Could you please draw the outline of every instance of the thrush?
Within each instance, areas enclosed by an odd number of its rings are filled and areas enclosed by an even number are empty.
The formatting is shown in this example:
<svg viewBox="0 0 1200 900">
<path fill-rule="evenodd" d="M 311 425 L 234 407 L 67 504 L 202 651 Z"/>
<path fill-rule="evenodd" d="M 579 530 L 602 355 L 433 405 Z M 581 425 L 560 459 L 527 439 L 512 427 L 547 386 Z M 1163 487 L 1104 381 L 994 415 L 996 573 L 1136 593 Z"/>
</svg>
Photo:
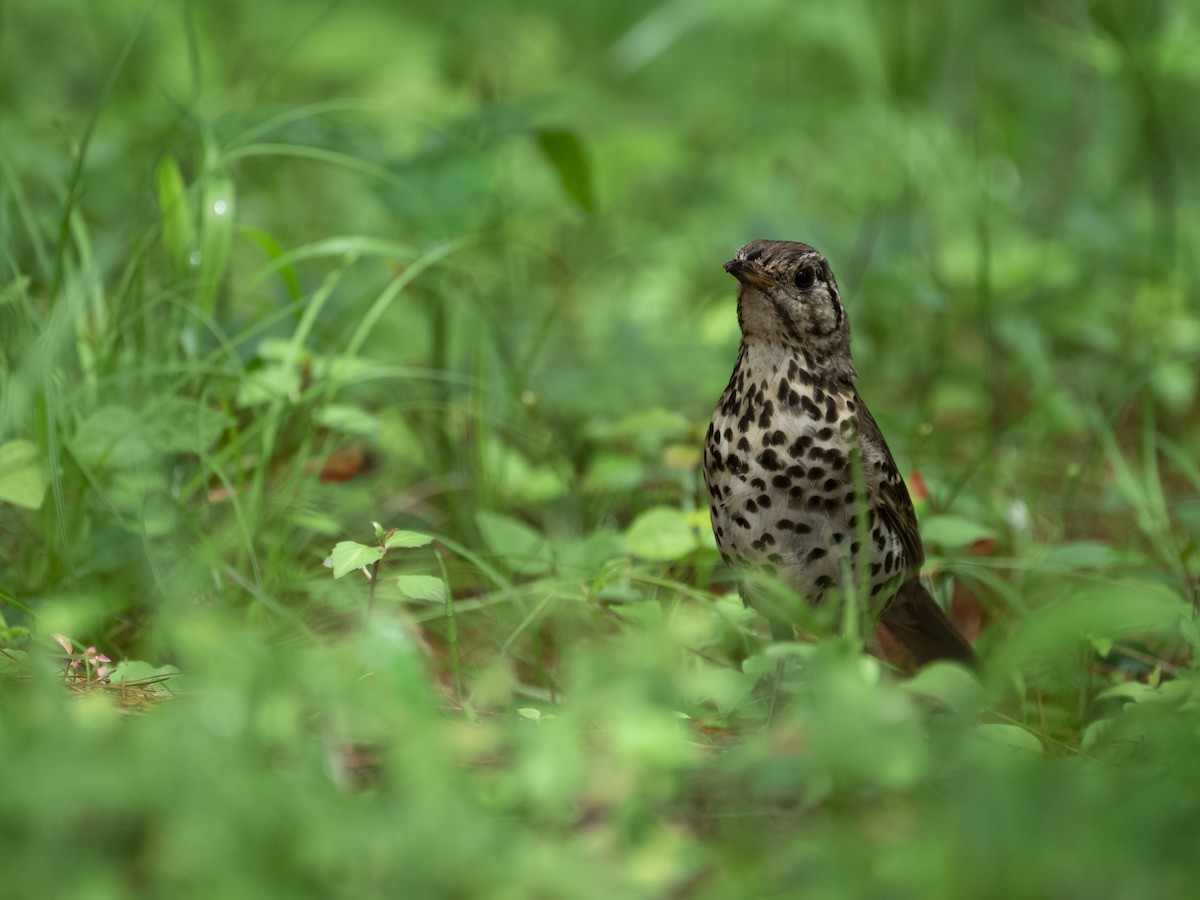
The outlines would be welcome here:
<svg viewBox="0 0 1200 900">
<path fill-rule="evenodd" d="M 737 312 L 742 338 L 731 378 L 715 409 L 704 445 L 704 467 L 712 525 L 723 560 L 738 572 L 763 571 L 814 604 L 847 589 L 850 577 L 870 595 L 884 625 L 921 665 L 942 658 L 974 665 L 975 654 L 917 577 L 925 558 L 911 498 L 882 434 L 854 385 L 858 375 L 850 351 L 850 326 L 832 270 L 820 252 L 804 243 L 760 240 L 744 245 L 724 268 L 739 281 Z M 743 598 L 769 617 L 776 636 L 791 636 L 791 626 L 750 577 L 738 580 Z"/>
</svg>

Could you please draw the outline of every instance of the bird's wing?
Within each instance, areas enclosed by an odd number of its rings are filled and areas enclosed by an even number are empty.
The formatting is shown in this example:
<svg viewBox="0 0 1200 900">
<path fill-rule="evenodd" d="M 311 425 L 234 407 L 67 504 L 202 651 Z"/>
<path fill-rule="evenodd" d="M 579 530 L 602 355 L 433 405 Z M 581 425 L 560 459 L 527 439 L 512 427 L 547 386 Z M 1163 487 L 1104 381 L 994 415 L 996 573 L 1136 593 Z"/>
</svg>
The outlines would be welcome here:
<svg viewBox="0 0 1200 900">
<path fill-rule="evenodd" d="M 908 567 L 914 571 L 919 569 L 924 560 L 924 554 L 914 509 L 908 490 L 896 466 L 889 448 L 869 410 L 855 391 L 859 444 L 862 453 L 865 480 L 873 507 L 885 526 L 899 537 Z"/>
</svg>

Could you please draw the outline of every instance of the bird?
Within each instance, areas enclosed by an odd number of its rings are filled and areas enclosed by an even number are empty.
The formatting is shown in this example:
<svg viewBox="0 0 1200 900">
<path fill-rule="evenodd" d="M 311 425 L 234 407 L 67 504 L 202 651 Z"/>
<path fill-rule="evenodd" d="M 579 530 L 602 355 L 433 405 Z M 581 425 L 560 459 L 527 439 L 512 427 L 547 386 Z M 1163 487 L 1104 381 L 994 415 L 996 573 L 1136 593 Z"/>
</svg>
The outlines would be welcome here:
<svg viewBox="0 0 1200 900">
<path fill-rule="evenodd" d="M 739 282 L 736 309 L 742 338 L 730 380 L 717 403 L 704 441 L 703 466 L 713 531 L 723 560 L 736 572 L 743 601 L 768 617 L 775 639 L 794 639 L 793 625 L 761 586 L 764 574 L 815 605 L 846 590 L 850 576 L 867 591 L 882 623 L 920 666 L 941 659 L 976 667 L 976 655 L 919 579 L 924 553 L 912 500 L 882 433 L 856 388 L 858 374 L 850 350 L 850 323 L 833 273 L 824 255 L 804 242 L 755 240 L 742 247 L 723 268 Z"/>
</svg>

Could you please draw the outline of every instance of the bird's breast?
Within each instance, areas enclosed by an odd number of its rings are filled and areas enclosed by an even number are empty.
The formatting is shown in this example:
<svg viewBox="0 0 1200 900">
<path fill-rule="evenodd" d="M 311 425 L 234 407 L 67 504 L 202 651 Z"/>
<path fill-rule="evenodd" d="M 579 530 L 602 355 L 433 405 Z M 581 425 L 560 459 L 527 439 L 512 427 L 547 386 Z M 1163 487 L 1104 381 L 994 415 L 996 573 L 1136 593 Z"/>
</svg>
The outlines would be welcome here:
<svg viewBox="0 0 1200 900">
<path fill-rule="evenodd" d="M 815 599 L 837 582 L 855 558 L 871 558 L 873 581 L 877 557 L 880 576 L 889 550 L 899 560 L 899 543 L 888 537 L 880 548 L 869 539 L 864 553 L 859 522 L 865 515 L 873 526 L 874 514 L 868 493 L 856 491 L 852 457 L 856 444 L 856 395 L 850 386 L 841 389 L 817 377 L 792 357 L 757 366 L 745 352 L 714 412 L 704 447 L 704 464 L 713 529 L 725 561 L 732 566 L 755 567 L 777 575 L 795 589 Z"/>
</svg>

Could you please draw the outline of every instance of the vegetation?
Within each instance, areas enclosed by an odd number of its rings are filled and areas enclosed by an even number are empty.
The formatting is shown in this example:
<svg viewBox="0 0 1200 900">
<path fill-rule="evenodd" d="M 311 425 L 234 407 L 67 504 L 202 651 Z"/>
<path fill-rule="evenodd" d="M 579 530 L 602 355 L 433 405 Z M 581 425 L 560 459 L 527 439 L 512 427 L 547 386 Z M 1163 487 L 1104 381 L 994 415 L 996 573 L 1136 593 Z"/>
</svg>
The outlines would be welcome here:
<svg viewBox="0 0 1200 900">
<path fill-rule="evenodd" d="M 0 33 L 0 825 L 5 884 L 20 896 L 691 897 L 1184 897 L 1194 890 L 1200 747 L 1198 276 L 1192 251 L 1200 241 L 1200 21 L 1192 4 L 1091 2 L 632 3 L 137 2 L 4 4 Z M 734 285 L 720 266 L 742 242 L 761 237 L 807 240 L 829 256 L 849 304 L 863 393 L 917 491 L 933 581 L 984 658 L 983 681 L 945 664 L 907 678 L 868 655 L 854 615 L 813 614 L 814 642 L 770 646 L 763 621 L 741 607 L 712 543 L 698 470 L 700 437 L 735 356 Z M 770 728 L 773 674 L 784 663 Z"/>
</svg>

